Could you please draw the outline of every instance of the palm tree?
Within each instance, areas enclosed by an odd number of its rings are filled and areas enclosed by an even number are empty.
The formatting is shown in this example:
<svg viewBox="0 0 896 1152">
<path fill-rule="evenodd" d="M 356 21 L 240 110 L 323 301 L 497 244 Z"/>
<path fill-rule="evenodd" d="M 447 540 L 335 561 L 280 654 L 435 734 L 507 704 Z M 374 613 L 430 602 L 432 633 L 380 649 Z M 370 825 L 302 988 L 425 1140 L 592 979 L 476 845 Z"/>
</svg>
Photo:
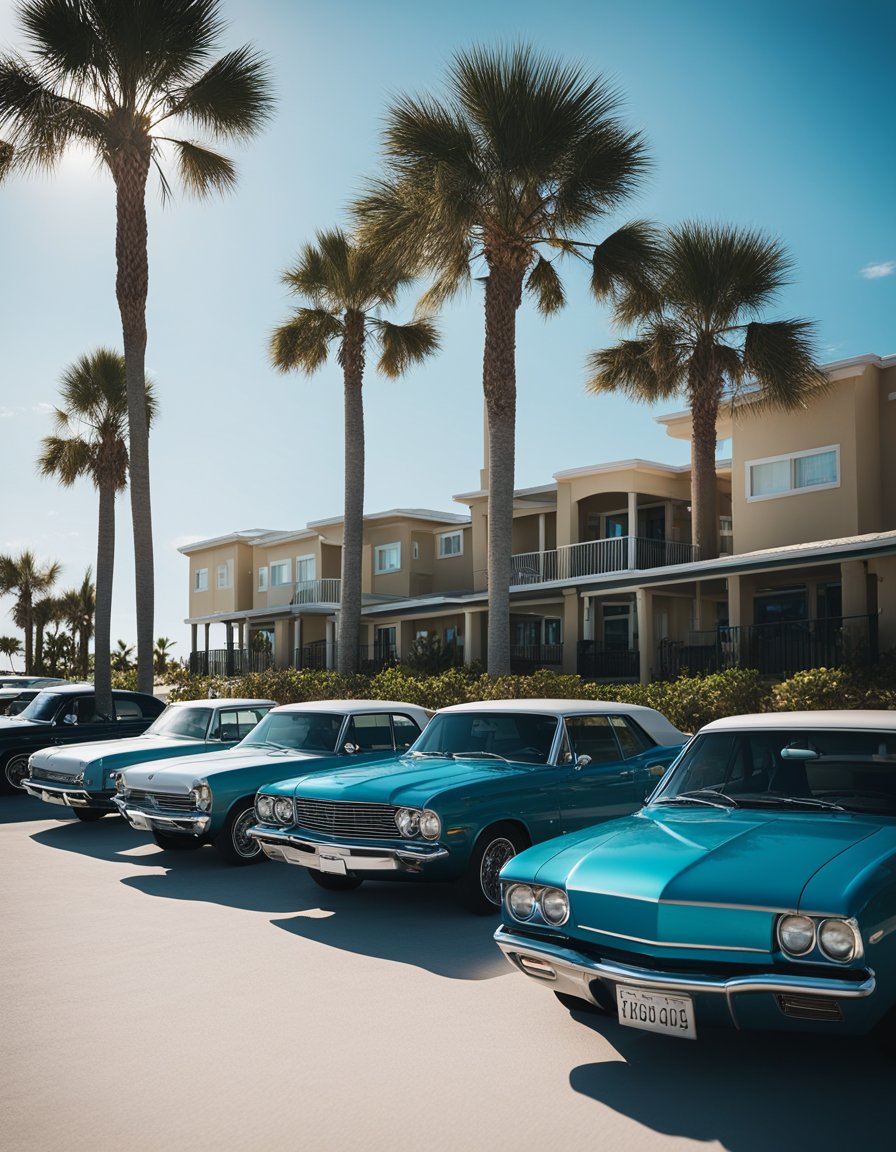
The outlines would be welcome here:
<svg viewBox="0 0 896 1152">
<path fill-rule="evenodd" d="M 62 566 L 53 561 L 40 568 L 31 550 L 25 550 L 17 557 L 0 554 L 0 594 L 13 593 L 16 597 L 12 612 L 14 623 L 24 632 L 25 650 L 25 674 L 33 674 L 33 610 L 36 599 L 49 590 L 58 577 Z"/>
<path fill-rule="evenodd" d="M 33 602 L 32 615 L 34 627 L 34 643 L 33 660 L 35 671 L 39 674 L 45 670 L 44 663 L 44 635 L 46 627 L 52 622 L 59 622 L 63 619 L 60 598 L 53 596 L 45 596 Z"/>
<path fill-rule="evenodd" d="M 724 400 L 733 405 L 740 395 L 748 395 L 754 405 L 791 410 L 806 406 L 829 383 L 813 357 L 813 324 L 800 319 L 763 322 L 758 319 L 789 276 L 793 264 L 780 243 L 756 231 L 729 226 L 687 222 L 669 230 L 650 282 L 622 294 L 616 302 L 616 318 L 621 324 L 638 326 L 638 336 L 590 355 L 588 389 L 596 393 L 618 392 L 646 403 L 684 395 L 692 416 L 692 541 L 700 559 L 718 555 L 718 527 L 715 459 L 717 418 Z"/>
<path fill-rule="evenodd" d="M 83 355 L 63 373 L 61 384 L 62 406 L 55 411 L 56 434 L 45 438 L 37 464 L 41 475 L 57 477 L 64 486 L 71 486 L 79 477 L 90 477 L 99 496 L 96 599 L 95 688 L 98 712 L 102 715 L 112 715 L 110 654 L 112 593 L 115 545 L 115 495 L 127 486 L 129 461 L 127 436 L 128 420 L 128 391 L 125 361 L 121 354 L 102 348 L 89 355 Z M 157 407 L 151 383 L 144 379 L 144 418 L 147 429 L 151 426 Z M 86 643 L 81 650 L 82 674 L 87 675 Z"/>
<path fill-rule="evenodd" d="M 154 651 L 154 668 L 156 675 L 164 675 L 166 671 L 171 649 L 176 646 L 176 642 L 166 637 L 159 637 L 156 641 Z"/>
<path fill-rule="evenodd" d="M 52 170 L 71 144 L 88 148 L 111 174 L 116 190 L 116 293 L 121 318 L 128 394 L 131 505 L 134 536 L 139 689 L 152 690 L 154 590 L 148 442 L 145 401 L 146 307 L 148 276 L 145 194 L 150 165 L 157 167 L 163 198 L 171 193 L 162 164 L 164 146 L 172 146 L 185 188 L 200 196 L 228 190 L 236 184 L 233 161 L 189 137 L 196 129 L 216 139 L 252 137 L 269 114 L 272 103 L 266 65 L 247 45 L 212 60 L 223 25 L 217 0 L 24 0 L 18 7 L 21 26 L 34 51 L 32 63 L 19 54 L 0 54 L 0 136 L 6 141 L 0 161 L 0 174 L 16 169 Z"/>
<path fill-rule="evenodd" d="M 97 600 L 96 589 L 92 577 L 92 570 L 88 568 L 81 585 L 77 588 L 66 591 L 61 598 L 61 605 L 64 617 L 71 629 L 72 647 L 73 654 L 79 665 L 79 673 L 82 679 L 86 680 L 89 674 L 89 642 L 94 633 L 97 610 Z M 111 704 L 111 673 L 106 673 L 109 677 L 108 698 L 104 697 L 95 687 L 96 708 L 99 715 L 113 716 Z M 102 679 L 96 670 L 101 661 L 95 658 L 95 677 Z M 104 663 L 108 666 L 108 657 Z"/>
<path fill-rule="evenodd" d="M 473 265 L 485 272 L 485 321 L 483 383 L 488 431 L 489 475 L 488 512 L 488 671 L 493 676 L 510 671 L 509 590 L 511 570 L 516 395 L 515 355 L 516 315 L 525 288 L 545 317 L 564 306 L 565 292 L 554 262 L 562 253 L 586 257 L 592 264 L 591 290 L 601 299 L 635 277 L 653 248 L 653 231 L 642 223 L 627 224 L 596 246 L 578 233 L 617 206 L 637 187 L 649 164 L 640 134 L 626 130 L 617 118 L 619 95 L 602 79 L 521 46 L 506 50 L 476 49 L 456 55 L 449 70 L 447 99 L 401 97 L 389 110 L 385 135 L 385 176 L 372 184 L 357 206 L 362 238 L 388 251 L 410 252 L 438 278 L 421 303 L 424 308 L 440 303 L 470 282 Z"/>
<path fill-rule="evenodd" d="M 0 636 L 0 654 L 4 655 L 10 660 L 10 670 L 12 670 L 12 658 L 22 652 L 22 642 L 16 637 Z"/>
<path fill-rule="evenodd" d="M 128 672 L 132 666 L 132 660 L 134 647 L 127 644 L 123 639 L 119 639 L 116 643 L 116 647 L 112 653 L 111 662 L 113 670 L 121 672 Z"/>
<path fill-rule="evenodd" d="M 378 338 L 381 353 L 376 367 L 385 375 L 393 379 L 437 349 L 438 337 L 431 321 L 424 318 L 403 326 L 380 319 L 379 308 L 394 305 L 398 291 L 412 279 L 402 262 L 355 243 L 339 229 L 317 233 L 316 245 L 305 244 L 294 268 L 282 277 L 293 293 L 314 306 L 297 308 L 291 319 L 273 332 L 270 344 L 271 362 L 282 371 L 298 368 L 310 375 L 325 362 L 332 344 L 343 371 L 344 393 L 344 525 L 341 574 L 341 596 L 337 642 L 338 670 L 343 673 L 357 672 L 360 637 L 364 483 L 364 425 L 362 391 L 367 335 Z"/>
</svg>

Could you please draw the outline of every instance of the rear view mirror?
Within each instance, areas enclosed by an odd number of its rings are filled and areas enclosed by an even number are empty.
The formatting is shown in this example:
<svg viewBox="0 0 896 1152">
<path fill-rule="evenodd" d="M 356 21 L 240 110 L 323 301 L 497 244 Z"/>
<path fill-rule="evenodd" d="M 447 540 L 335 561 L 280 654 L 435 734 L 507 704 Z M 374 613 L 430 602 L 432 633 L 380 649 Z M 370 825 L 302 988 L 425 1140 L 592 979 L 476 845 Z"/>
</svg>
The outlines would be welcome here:
<svg viewBox="0 0 896 1152">
<path fill-rule="evenodd" d="M 814 760 L 820 758 L 820 753 L 816 750 L 791 746 L 787 746 L 782 749 L 780 754 L 782 759 L 804 761 Z"/>
</svg>

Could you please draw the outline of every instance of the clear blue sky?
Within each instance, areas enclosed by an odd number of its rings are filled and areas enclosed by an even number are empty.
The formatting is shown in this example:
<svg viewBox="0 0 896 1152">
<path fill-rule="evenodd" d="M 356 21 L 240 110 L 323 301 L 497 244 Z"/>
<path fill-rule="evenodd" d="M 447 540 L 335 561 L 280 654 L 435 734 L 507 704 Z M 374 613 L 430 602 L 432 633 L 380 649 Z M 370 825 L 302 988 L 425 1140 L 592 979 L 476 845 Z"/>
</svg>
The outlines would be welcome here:
<svg viewBox="0 0 896 1152">
<path fill-rule="evenodd" d="M 814 318 L 822 360 L 896 352 L 896 225 L 894 221 L 894 91 L 890 56 L 896 25 L 893 0 L 630 0 L 625 4 L 593 0 L 462 0 L 435 6 L 412 0 L 224 0 L 225 50 L 249 41 L 269 57 L 278 95 L 277 114 L 261 138 L 236 152 L 240 184 L 229 198 L 198 203 L 180 193 L 163 209 L 154 185 L 149 195 L 150 273 L 148 366 L 156 381 L 161 413 L 151 443 L 157 583 L 156 634 L 175 638 L 178 657 L 189 651 L 187 561 L 176 550 L 180 543 L 251 527 L 289 529 L 342 512 L 341 379 L 335 366 L 310 379 L 275 374 L 267 364 L 267 337 L 290 310 L 279 276 L 314 230 L 346 222 L 345 206 L 376 167 L 383 112 L 394 93 L 439 91 L 445 66 L 458 47 L 524 41 L 610 77 L 625 97 L 625 120 L 645 133 L 656 167 L 642 194 L 608 224 L 608 231 L 636 215 L 667 224 L 694 217 L 762 229 L 783 239 L 795 259 L 795 278 L 773 314 Z M 69 491 L 37 478 L 34 463 L 65 366 L 99 345 L 121 346 L 114 292 L 114 207 L 111 180 L 75 157 L 52 178 L 16 178 L 0 188 L 0 310 L 4 367 L 0 389 L 3 489 L 0 552 L 28 548 L 65 564 L 61 587 L 76 586 L 95 557 L 96 497 L 87 482 Z M 444 352 L 401 382 L 366 379 L 367 512 L 412 505 L 462 512 L 451 496 L 477 487 L 481 462 L 482 301 L 475 294 L 448 307 L 442 318 Z M 571 269 L 567 311 L 545 322 L 525 303 L 519 314 L 517 485 L 538 485 L 558 470 L 636 456 L 681 464 L 688 446 L 667 438 L 650 409 L 583 393 L 585 355 L 619 336 Z M 113 635 L 134 642 L 131 542 L 127 498 L 120 505 Z M 0 0 L 0 45 L 22 48 L 12 3 Z M 0 600 L 0 633 L 13 633 L 8 600 Z"/>
</svg>

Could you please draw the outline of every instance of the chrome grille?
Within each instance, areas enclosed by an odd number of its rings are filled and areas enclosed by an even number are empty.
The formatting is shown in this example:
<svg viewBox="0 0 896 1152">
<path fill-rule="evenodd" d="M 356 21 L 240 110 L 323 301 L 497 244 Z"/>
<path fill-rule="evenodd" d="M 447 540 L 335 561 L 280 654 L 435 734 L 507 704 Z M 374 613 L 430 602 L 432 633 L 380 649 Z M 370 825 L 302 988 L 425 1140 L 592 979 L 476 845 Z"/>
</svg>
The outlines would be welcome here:
<svg viewBox="0 0 896 1152">
<path fill-rule="evenodd" d="M 73 774 L 47 770 L 43 769 L 38 769 L 31 772 L 31 778 L 35 783 L 44 780 L 65 783 L 74 784 L 74 778 Z"/>
<path fill-rule="evenodd" d="M 137 789 L 130 789 L 127 795 L 128 802 L 143 805 L 147 808 L 167 812 L 190 813 L 196 810 L 194 801 L 189 795 L 176 795 L 150 792 Z"/>
<path fill-rule="evenodd" d="M 385 804 L 369 804 L 311 799 L 300 796 L 296 797 L 296 822 L 299 827 L 336 836 L 382 839 L 400 838 L 395 821 L 395 807 Z"/>
</svg>

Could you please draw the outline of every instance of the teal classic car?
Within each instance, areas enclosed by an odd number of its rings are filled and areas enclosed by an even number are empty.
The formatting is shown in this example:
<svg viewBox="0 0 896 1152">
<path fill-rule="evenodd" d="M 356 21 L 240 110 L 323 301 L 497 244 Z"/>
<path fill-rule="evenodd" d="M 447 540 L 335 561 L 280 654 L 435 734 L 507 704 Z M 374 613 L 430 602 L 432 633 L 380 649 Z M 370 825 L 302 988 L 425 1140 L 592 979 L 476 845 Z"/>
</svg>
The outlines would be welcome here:
<svg viewBox="0 0 896 1152">
<path fill-rule="evenodd" d="M 108 812 L 118 813 L 113 802 L 116 774 L 125 767 L 136 764 L 156 764 L 161 760 L 212 754 L 233 746 L 245 737 L 276 703 L 272 699 L 215 699 L 171 703 L 143 734 L 124 740 L 105 740 L 79 745 L 43 748 L 33 753 L 28 760 L 28 775 L 21 783 L 25 791 L 51 804 L 68 806 L 81 821 L 96 821 Z"/>
<path fill-rule="evenodd" d="M 510 857 L 528 845 L 637 809 L 687 739 L 655 710 L 630 705 L 576 700 L 506 700 L 454 706 L 438 711 L 407 755 L 379 764 L 366 764 L 267 785 L 256 798 L 257 825 L 248 831 L 271 859 L 304 866 L 319 885 L 332 891 L 356 888 L 364 879 L 460 881 L 467 905 L 476 912 L 495 912 L 499 905 L 498 870 Z"/>
<path fill-rule="evenodd" d="M 255 823 L 254 798 L 259 787 L 300 771 L 309 772 L 330 769 L 357 757 L 365 761 L 389 758 L 411 746 L 425 726 L 431 713 L 418 706 L 401 702 L 368 700 L 331 700 L 274 707 L 236 747 L 210 756 L 181 758 L 159 765 L 151 763 L 135 765 L 117 773 L 114 804 L 133 828 L 149 832 L 160 849 L 189 851 L 211 843 L 228 863 L 239 865 L 257 863 L 265 858 L 258 842 L 247 835 L 248 828 Z"/>
<path fill-rule="evenodd" d="M 822 1035 L 872 1032 L 896 1048 L 896 713 L 835 711 L 744 716 L 713 722 L 702 729 L 641 811 L 627 818 L 533 847 L 508 862 L 501 874 L 504 922 L 496 934 L 497 944 L 518 970 L 554 992 L 566 1007 L 618 1013 L 619 1024 L 690 1039 L 715 1024 L 740 1029 L 802 1030 Z"/>
</svg>

